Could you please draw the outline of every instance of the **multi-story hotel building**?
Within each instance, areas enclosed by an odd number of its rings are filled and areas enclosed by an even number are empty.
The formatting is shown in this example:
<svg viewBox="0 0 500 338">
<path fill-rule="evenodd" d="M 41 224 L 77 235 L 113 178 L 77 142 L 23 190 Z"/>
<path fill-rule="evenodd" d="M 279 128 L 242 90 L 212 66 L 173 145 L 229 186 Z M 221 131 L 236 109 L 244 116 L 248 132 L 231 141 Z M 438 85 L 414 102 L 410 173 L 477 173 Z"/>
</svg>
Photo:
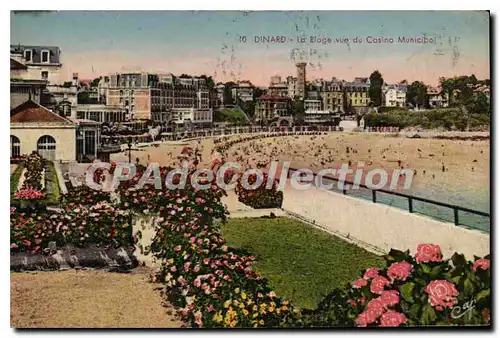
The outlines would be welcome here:
<svg viewBox="0 0 500 338">
<path fill-rule="evenodd" d="M 255 87 L 254 86 L 250 81 L 242 80 L 244 81 L 239 81 L 237 85 L 233 87 L 231 91 L 233 100 L 236 102 L 240 100 L 244 102 L 253 101 L 253 96 Z"/>
<path fill-rule="evenodd" d="M 288 104 L 289 98 L 283 96 L 273 95 L 264 95 L 260 97 L 259 96 L 256 108 L 256 112 L 257 120 L 262 121 L 267 121 L 279 118 L 279 117 L 288 116 Z"/>
<path fill-rule="evenodd" d="M 344 105 L 344 89 L 343 82 L 333 77 L 331 82 L 325 82 L 322 87 L 321 96 L 323 104 L 324 109 L 330 111 L 343 111 Z"/>
<path fill-rule="evenodd" d="M 106 94 L 106 105 L 111 106 L 123 107 L 126 111 L 128 119 L 148 120 L 152 119 L 152 113 L 160 110 L 159 96 L 156 89 L 153 88 L 153 82 L 156 80 L 155 75 L 144 73 L 129 73 L 127 74 L 114 74 L 110 76 L 110 80 Z"/>
<path fill-rule="evenodd" d="M 365 78 L 355 78 L 354 82 L 348 82 L 344 83 L 344 89 L 346 93 L 346 97 L 349 106 L 352 110 L 357 111 L 361 110 L 369 105 L 370 101 L 369 90 L 370 86 L 369 79 Z"/>
</svg>

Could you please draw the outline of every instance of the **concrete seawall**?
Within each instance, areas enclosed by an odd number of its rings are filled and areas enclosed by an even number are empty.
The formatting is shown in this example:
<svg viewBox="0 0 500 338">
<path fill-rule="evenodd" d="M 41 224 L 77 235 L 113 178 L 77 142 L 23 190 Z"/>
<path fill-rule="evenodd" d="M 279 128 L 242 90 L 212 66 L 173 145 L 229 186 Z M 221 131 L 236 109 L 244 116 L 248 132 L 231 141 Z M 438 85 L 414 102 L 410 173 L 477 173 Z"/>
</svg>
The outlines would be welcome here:
<svg viewBox="0 0 500 338">
<path fill-rule="evenodd" d="M 287 184 L 284 189 L 283 209 L 289 211 L 313 222 L 328 231 L 353 240 L 367 243 L 383 252 L 387 252 L 392 248 L 402 250 L 409 250 L 414 253 L 418 244 L 423 243 L 430 243 L 439 244 L 445 257 L 449 257 L 455 252 L 463 253 L 468 259 L 472 260 L 474 255 L 483 256 L 490 253 L 490 239 L 489 234 L 456 226 L 451 223 L 442 222 L 420 215 L 403 211 L 396 208 L 340 194 L 315 187 L 304 190 L 297 190 Z"/>
</svg>

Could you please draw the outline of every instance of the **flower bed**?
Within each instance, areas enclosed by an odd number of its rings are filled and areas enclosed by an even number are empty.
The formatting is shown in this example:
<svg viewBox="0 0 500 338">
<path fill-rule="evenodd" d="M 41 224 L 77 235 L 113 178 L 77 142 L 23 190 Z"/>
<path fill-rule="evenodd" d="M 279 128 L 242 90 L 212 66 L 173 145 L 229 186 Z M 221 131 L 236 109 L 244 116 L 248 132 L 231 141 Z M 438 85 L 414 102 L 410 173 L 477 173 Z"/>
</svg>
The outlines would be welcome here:
<svg viewBox="0 0 500 338">
<path fill-rule="evenodd" d="M 449 260 L 443 260 L 439 246 L 430 244 L 419 244 L 415 256 L 411 256 L 408 252 L 393 250 L 386 256 L 387 267 L 383 269 L 370 268 L 365 271 L 361 278 L 355 281 L 344 291 L 336 289 L 323 300 L 314 311 L 303 311 L 303 319 L 306 326 L 402 326 L 425 325 L 490 325 L 489 315 L 491 303 L 490 296 L 490 280 L 491 282 L 489 255 L 484 258 L 476 258 L 475 262 L 469 262 L 461 254 L 456 254 Z"/>
<path fill-rule="evenodd" d="M 279 190 L 278 191 L 279 183 L 278 179 L 274 179 L 271 189 L 267 189 L 266 186 L 269 178 L 267 173 L 263 172 L 263 183 L 256 189 L 246 189 L 240 180 L 236 186 L 235 192 L 238 196 L 238 200 L 243 203 L 256 209 L 275 208 L 281 208 L 283 201 L 283 192 Z M 257 178 L 257 174 L 251 174 L 248 179 L 250 186 L 256 182 Z"/>
<path fill-rule="evenodd" d="M 134 245 L 131 229 L 131 212 L 117 209 L 107 202 L 102 202 L 89 206 L 83 206 L 72 204 L 67 204 L 65 209 L 57 212 L 20 212 L 15 208 L 11 208 L 11 217 L 10 221 L 11 231 L 11 250 L 20 251 L 37 252 L 48 247 L 50 242 L 54 242 L 59 246 L 70 244 L 81 247 L 90 243 L 102 245 L 118 245 L 127 247 Z"/>
<path fill-rule="evenodd" d="M 45 180 L 44 161 L 42 157 L 36 153 L 27 156 L 24 162 L 24 175 L 21 188 L 14 194 L 15 198 L 24 202 L 29 201 L 36 201 L 41 200 L 44 196 Z"/>
<path fill-rule="evenodd" d="M 26 158 L 26 156 L 22 155 L 23 156 L 15 157 L 11 157 L 10 159 L 10 163 L 13 164 L 19 164 L 24 163 L 24 162 Z"/>
</svg>

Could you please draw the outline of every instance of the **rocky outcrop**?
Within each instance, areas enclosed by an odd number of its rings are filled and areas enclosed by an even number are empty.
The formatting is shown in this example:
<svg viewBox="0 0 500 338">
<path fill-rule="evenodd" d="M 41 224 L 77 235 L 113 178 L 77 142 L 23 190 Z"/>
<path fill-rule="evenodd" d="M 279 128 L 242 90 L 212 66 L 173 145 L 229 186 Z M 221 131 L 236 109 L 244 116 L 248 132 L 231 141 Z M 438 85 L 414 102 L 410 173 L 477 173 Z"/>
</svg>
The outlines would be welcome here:
<svg viewBox="0 0 500 338">
<path fill-rule="evenodd" d="M 73 268 L 99 268 L 111 271 L 126 271 L 138 266 L 138 262 L 133 253 L 133 251 L 122 247 L 115 248 L 111 247 L 105 248 L 92 245 L 84 248 L 80 248 L 71 246 L 67 246 L 60 248 L 47 249 L 46 252 L 40 253 L 16 252 L 11 254 L 11 271 L 56 270 L 63 270 Z"/>
</svg>

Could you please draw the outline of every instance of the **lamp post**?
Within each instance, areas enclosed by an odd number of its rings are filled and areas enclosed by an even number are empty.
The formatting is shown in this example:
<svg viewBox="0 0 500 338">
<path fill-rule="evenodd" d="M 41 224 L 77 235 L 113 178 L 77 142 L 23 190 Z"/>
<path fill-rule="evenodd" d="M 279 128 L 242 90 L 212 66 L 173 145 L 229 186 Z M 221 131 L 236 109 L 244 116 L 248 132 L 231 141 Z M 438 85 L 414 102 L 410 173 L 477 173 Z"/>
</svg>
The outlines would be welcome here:
<svg viewBox="0 0 500 338">
<path fill-rule="evenodd" d="M 132 141 L 132 137 L 130 136 L 128 136 L 128 143 L 127 141 L 128 149 L 129 152 L 128 157 L 129 163 L 131 163 L 131 153 Z"/>
</svg>

